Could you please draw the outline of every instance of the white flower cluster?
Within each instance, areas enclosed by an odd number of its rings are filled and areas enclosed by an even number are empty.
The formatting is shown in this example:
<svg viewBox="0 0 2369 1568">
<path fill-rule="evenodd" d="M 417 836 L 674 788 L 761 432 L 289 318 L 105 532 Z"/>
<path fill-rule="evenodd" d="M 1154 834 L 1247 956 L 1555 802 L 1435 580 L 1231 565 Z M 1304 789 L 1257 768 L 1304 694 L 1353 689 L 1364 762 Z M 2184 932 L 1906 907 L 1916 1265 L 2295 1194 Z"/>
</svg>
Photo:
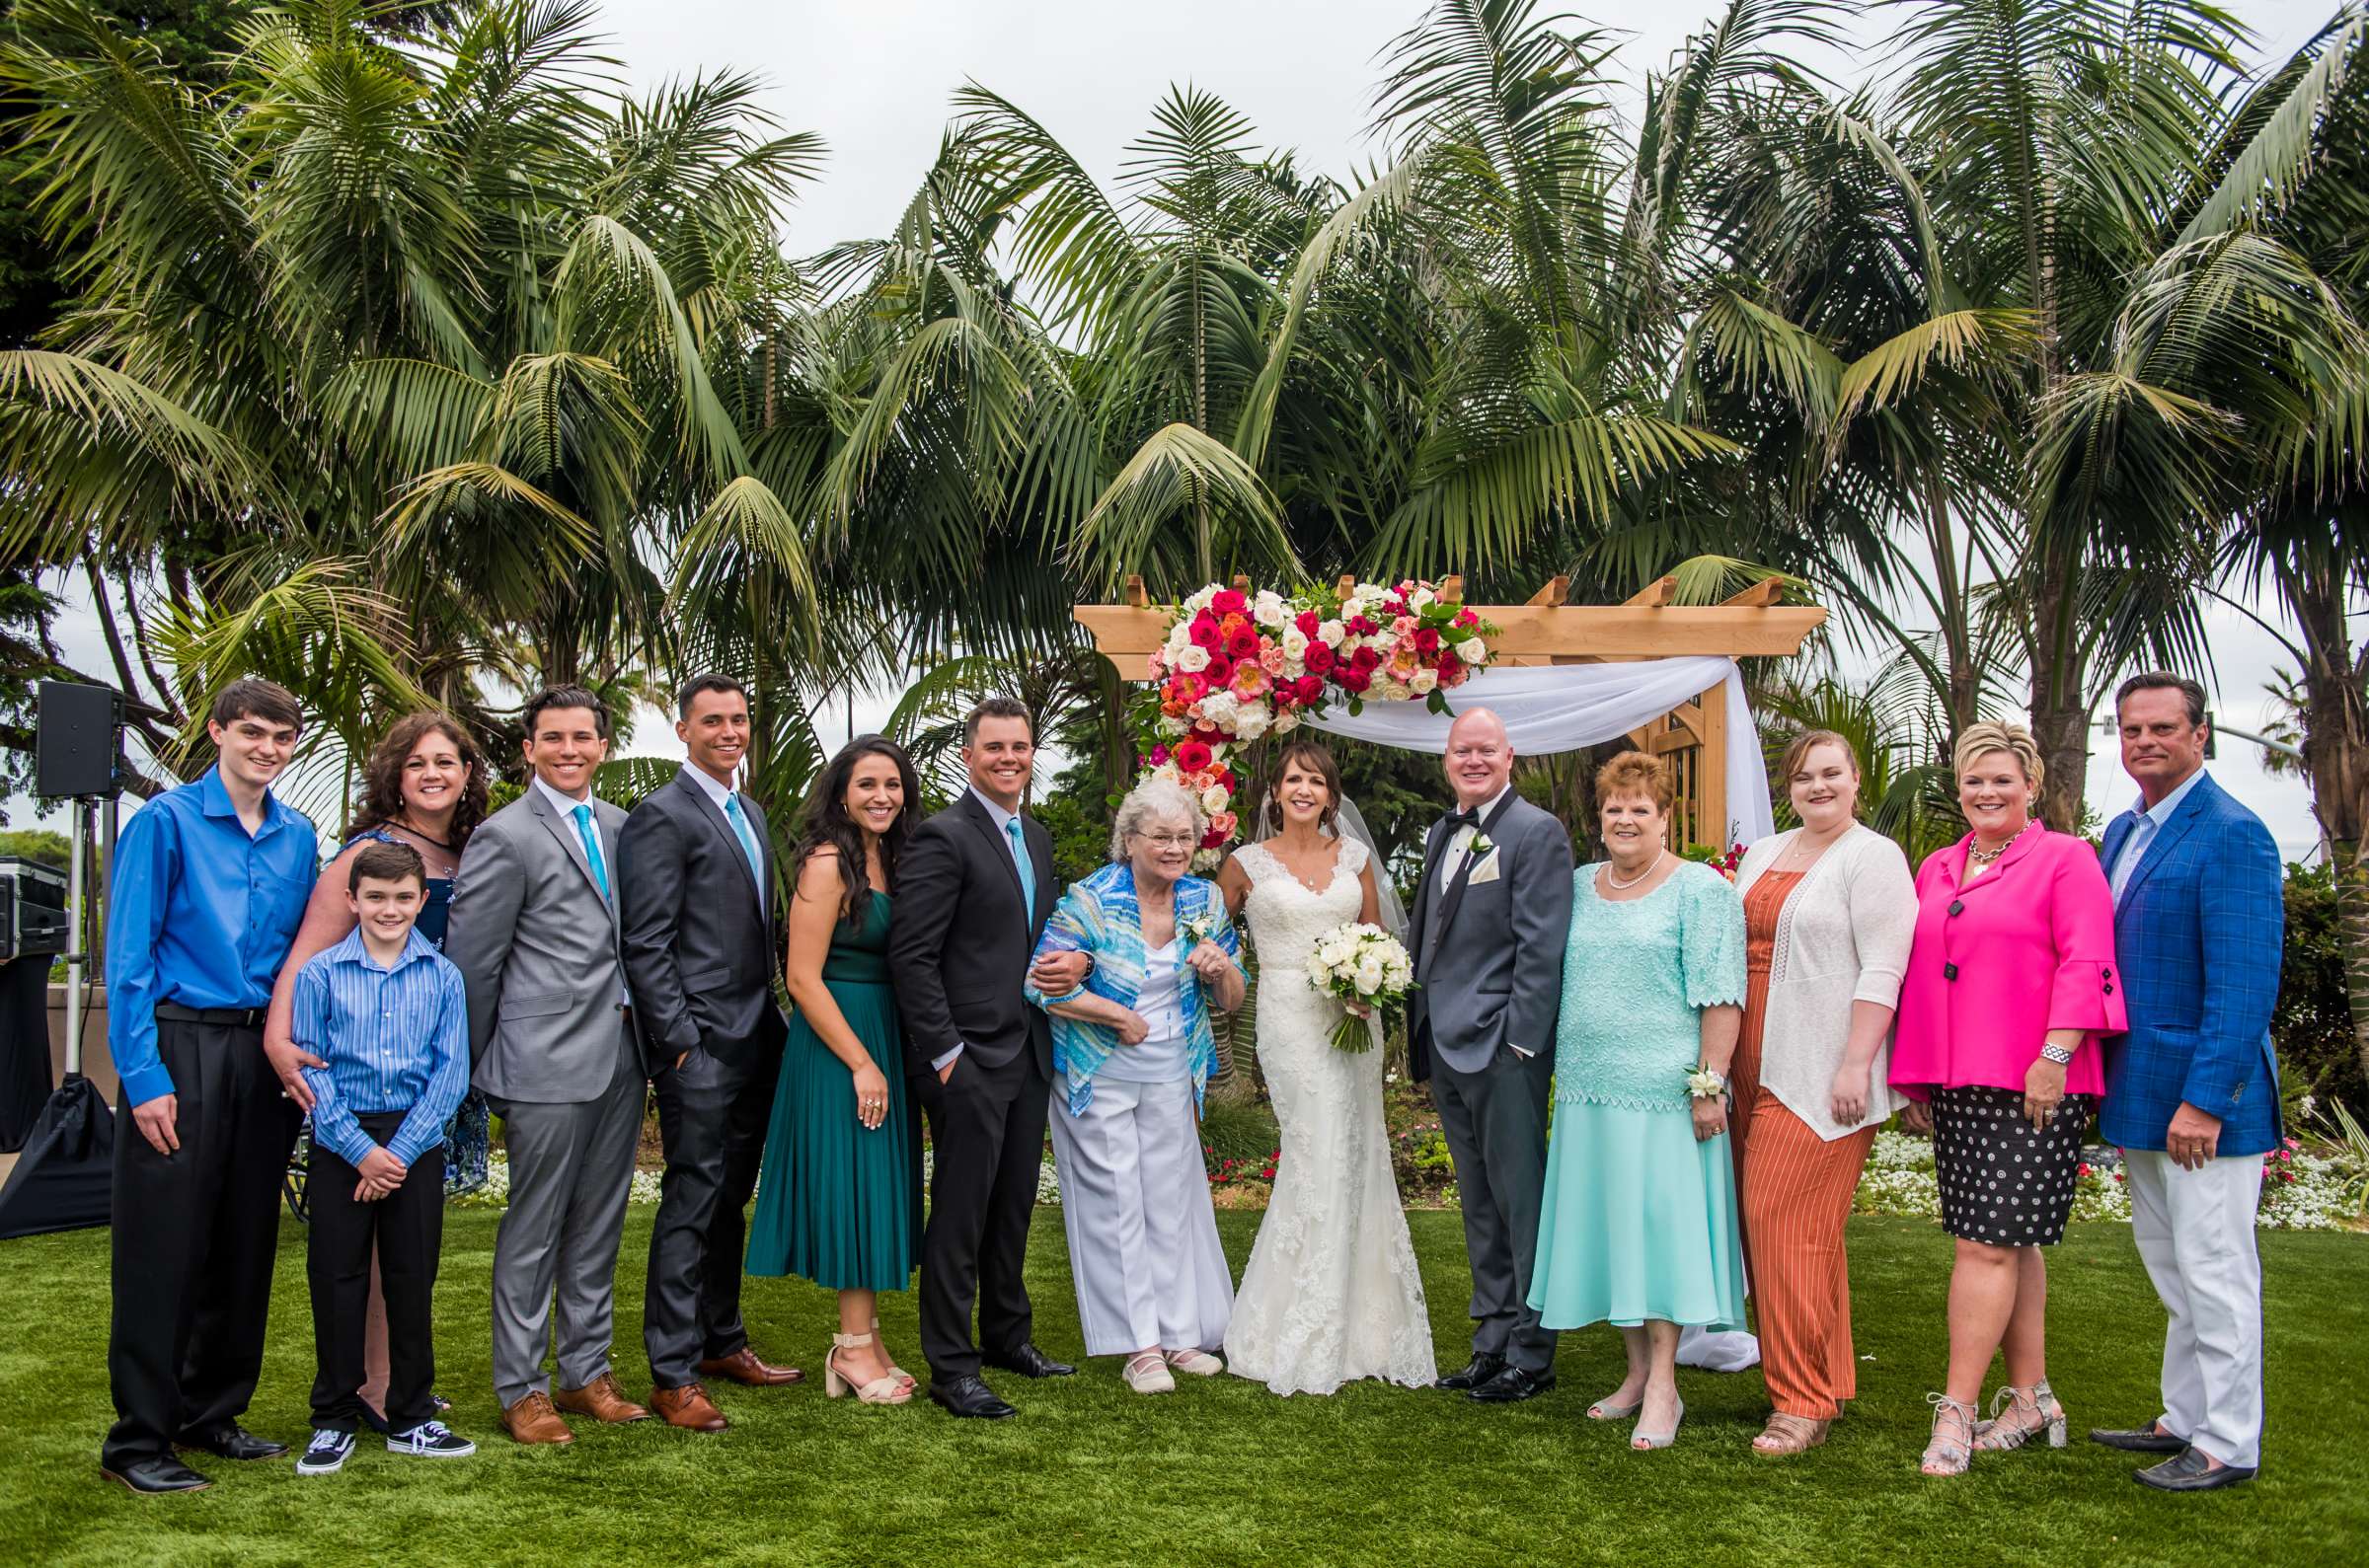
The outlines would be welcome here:
<svg viewBox="0 0 2369 1568">
<path fill-rule="evenodd" d="M 452 1207 L 506 1209 L 509 1184 L 506 1153 L 497 1149 L 489 1155 L 487 1183 L 479 1190 L 451 1199 Z M 629 1202 L 633 1204 L 655 1204 L 660 1198 L 661 1172 L 636 1168 L 629 1189 Z"/>
<path fill-rule="evenodd" d="M 1316 943 L 1306 968 L 1311 983 L 1318 991 L 1344 1000 L 1389 1003 L 1403 999 L 1414 983 L 1412 958 L 1402 943 L 1379 927 L 1363 923 L 1347 923 L 1327 933 Z"/>
</svg>

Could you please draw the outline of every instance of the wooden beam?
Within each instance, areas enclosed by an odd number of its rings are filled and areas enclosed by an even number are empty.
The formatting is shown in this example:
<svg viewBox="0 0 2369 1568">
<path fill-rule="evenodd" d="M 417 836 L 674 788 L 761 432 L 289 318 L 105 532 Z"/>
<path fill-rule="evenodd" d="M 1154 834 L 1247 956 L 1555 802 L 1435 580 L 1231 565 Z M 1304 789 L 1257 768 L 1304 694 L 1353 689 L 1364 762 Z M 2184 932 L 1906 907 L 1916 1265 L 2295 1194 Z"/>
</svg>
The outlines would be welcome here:
<svg viewBox="0 0 2369 1568">
<path fill-rule="evenodd" d="M 1251 591 L 1251 580 L 1247 574 L 1238 574 L 1232 578 L 1232 586 L 1235 591 L 1247 594 Z"/>
<path fill-rule="evenodd" d="M 1778 604 L 1785 585 L 1783 577 L 1770 576 L 1721 602 L 1721 607 L 1732 608 L 1766 607 Z"/>
<path fill-rule="evenodd" d="M 1134 609 L 1141 610 L 1149 607 L 1148 591 L 1144 579 L 1140 573 L 1130 573 L 1126 579 L 1124 592 L 1126 605 Z"/>
<path fill-rule="evenodd" d="M 1438 591 L 1438 596 L 1442 601 L 1461 604 L 1464 593 L 1464 580 L 1460 574 L 1451 574 L 1443 580 Z"/>
<path fill-rule="evenodd" d="M 1564 605 L 1567 599 L 1569 580 L 1567 575 L 1557 575 L 1531 597 L 1526 603 L 1531 606 L 1552 608 Z"/>
<path fill-rule="evenodd" d="M 1725 776 L 1730 738 L 1727 732 L 1724 680 L 1704 692 L 1698 700 L 1703 740 L 1696 759 L 1697 819 L 1694 827 L 1696 842 L 1707 845 L 1723 854 L 1729 846 L 1728 807 Z"/>
<path fill-rule="evenodd" d="M 1357 581 L 1353 574 L 1343 573 L 1337 578 L 1336 586 L 1337 596 L 1344 600 L 1354 593 Z"/>
<path fill-rule="evenodd" d="M 1674 594 L 1677 580 L 1674 575 L 1665 575 L 1646 586 L 1625 602 L 1626 606 L 1645 608 L 1665 606 L 1669 604 Z"/>
</svg>

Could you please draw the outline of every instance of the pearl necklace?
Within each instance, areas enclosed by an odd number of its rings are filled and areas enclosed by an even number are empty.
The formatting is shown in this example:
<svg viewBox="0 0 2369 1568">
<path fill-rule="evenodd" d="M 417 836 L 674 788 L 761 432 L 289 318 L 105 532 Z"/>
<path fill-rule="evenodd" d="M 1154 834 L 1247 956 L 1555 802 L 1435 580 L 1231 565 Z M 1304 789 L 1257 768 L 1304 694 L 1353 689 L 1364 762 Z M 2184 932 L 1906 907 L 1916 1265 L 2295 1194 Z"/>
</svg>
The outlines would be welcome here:
<svg viewBox="0 0 2369 1568">
<path fill-rule="evenodd" d="M 1606 865 L 1605 880 L 1614 890 L 1625 890 L 1638 885 L 1650 876 L 1657 867 L 1667 849 L 1657 850 L 1655 858 L 1638 876 L 1626 882 L 1620 881 L 1609 860 Z"/>
</svg>

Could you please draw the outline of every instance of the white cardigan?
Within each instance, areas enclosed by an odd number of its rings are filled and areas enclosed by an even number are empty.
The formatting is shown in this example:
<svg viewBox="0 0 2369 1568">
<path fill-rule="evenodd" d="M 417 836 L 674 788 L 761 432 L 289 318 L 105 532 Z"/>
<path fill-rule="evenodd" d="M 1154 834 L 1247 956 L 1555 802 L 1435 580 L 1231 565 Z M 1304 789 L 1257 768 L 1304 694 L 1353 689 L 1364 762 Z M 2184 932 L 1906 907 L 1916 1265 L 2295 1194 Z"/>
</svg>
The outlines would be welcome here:
<svg viewBox="0 0 2369 1568">
<path fill-rule="evenodd" d="M 1845 1055 L 1855 1001 L 1897 1008 L 1919 907 L 1906 858 L 1893 840 L 1858 824 L 1828 847 L 1789 895 L 1780 914 L 1773 951 L 1761 1056 L 1761 1084 L 1827 1142 L 1887 1119 L 1900 1102 L 1888 1085 L 1889 1037 L 1873 1059 L 1867 1112 L 1860 1122 L 1844 1127 L 1831 1116 L 1831 1082 Z M 1785 855 L 1800 832 L 1797 828 L 1755 842 L 1738 866 L 1736 885 L 1741 895 Z"/>
</svg>

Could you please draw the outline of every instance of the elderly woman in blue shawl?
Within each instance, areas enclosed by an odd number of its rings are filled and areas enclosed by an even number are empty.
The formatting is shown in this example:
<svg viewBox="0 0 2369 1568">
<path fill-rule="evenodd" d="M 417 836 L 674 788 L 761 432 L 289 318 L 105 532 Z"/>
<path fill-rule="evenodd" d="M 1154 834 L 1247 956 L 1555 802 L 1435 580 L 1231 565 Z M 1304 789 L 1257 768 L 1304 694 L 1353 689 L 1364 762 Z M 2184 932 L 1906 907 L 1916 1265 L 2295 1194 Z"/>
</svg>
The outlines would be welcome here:
<svg viewBox="0 0 2369 1568">
<path fill-rule="evenodd" d="M 1174 1390 L 1174 1373 L 1216 1374 L 1234 1290 L 1217 1232 L 1196 1123 L 1201 1093 L 1216 1057 L 1208 1008 L 1233 1011 L 1245 998 L 1239 939 L 1215 883 L 1186 873 L 1204 831 L 1198 803 L 1176 783 L 1154 778 L 1138 784 L 1115 813 L 1110 864 L 1070 886 L 1049 919 L 1035 958 L 1084 950 L 1094 962 L 1084 986 L 1063 995 L 1028 994 L 1053 1017 L 1052 1132 L 1065 1225 L 1088 1355 L 1125 1355 L 1124 1380 L 1139 1394 Z"/>
</svg>

